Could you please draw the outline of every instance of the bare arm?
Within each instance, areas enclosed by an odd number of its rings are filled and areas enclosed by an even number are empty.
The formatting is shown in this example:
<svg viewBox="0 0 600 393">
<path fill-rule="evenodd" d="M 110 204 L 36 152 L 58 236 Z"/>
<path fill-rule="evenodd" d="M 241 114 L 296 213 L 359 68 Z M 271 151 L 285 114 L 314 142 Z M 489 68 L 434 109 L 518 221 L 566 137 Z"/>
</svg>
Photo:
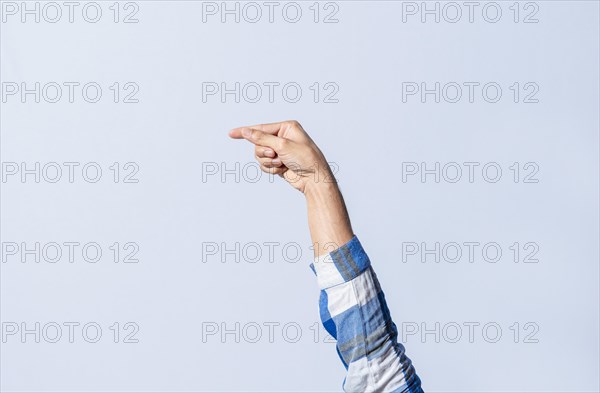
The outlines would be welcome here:
<svg viewBox="0 0 600 393">
<path fill-rule="evenodd" d="M 326 254 L 351 240 L 353 235 L 349 217 L 342 195 L 336 183 L 332 180 L 327 180 L 322 182 L 313 184 L 305 190 L 309 226 L 312 240 L 315 252 L 315 257 Z M 331 174 L 327 175 L 332 178 Z"/>
</svg>

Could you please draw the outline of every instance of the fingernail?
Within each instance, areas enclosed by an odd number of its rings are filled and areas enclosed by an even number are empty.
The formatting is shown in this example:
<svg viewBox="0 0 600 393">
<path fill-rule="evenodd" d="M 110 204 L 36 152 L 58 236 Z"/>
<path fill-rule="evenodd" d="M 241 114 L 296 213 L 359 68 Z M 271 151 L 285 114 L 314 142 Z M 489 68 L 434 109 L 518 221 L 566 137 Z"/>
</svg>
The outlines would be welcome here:
<svg viewBox="0 0 600 393">
<path fill-rule="evenodd" d="M 272 160 L 272 164 L 277 165 L 281 164 L 281 160 L 278 158 L 276 158 Z"/>
<path fill-rule="evenodd" d="M 251 131 L 249 128 L 246 128 L 242 129 L 242 135 L 245 137 L 250 137 L 252 132 Z"/>
<path fill-rule="evenodd" d="M 274 151 L 269 149 L 266 149 L 264 152 L 264 154 L 268 156 L 272 156 L 274 155 Z"/>
</svg>

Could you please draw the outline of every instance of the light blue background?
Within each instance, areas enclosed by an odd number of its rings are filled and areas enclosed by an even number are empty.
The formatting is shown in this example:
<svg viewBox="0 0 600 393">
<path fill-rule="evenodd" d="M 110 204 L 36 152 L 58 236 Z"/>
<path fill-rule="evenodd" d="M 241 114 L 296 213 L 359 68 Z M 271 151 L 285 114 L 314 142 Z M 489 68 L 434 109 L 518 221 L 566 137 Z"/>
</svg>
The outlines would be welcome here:
<svg viewBox="0 0 600 393">
<path fill-rule="evenodd" d="M 4 162 L 96 161 L 107 167 L 114 162 L 137 162 L 139 184 L 6 182 L 1 185 L 1 236 L 3 242 L 95 241 L 104 245 L 135 240 L 139 245 L 140 264 L 22 263 L 12 260 L 1 265 L 1 318 L 3 322 L 96 321 L 108 332 L 99 343 L 25 343 L 12 338 L 1 346 L 1 389 L 8 391 L 339 391 L 345 374 L 332 343 L 313 343 L 311 326 L 318 320 L 316 283 L 308 267 L 311 260 L 303 197 L 281 181 L 219 181 L 218 176 L 202 182 L 203 163 L 245 164 L 252 161 L 252 147 L 225 137 L 228 128 L 297 118 L 339 169 L 337 174 L 356 230 L 382 282 L 395 323 L 498 323 L 504 331 L 499 343 L 487 343 L 478 333 L 473 344 L 464 338 L 456 343 L 411 337 L 405 344 L 427 391 L 599 391 L 598 131 L 599 7 L 596 1 L 539 1 L 538 24 L 512 23 L 508 2 L 500 2 L 504 13 L 500 23 L 487 23 L 477 13 L 475 23 L 421 23 L 414 17 L 402 23 L 402 2 L 339 2 L 338 24 L 312 23 L 307 3 L 301 3 L 306 14 L 299 23 L 220 23 L 216 18 L 202 24 L 202 3 L 189 1 L 139 1 L 138 24 L 111 23 L 108 14 L 98 23 L 23 23 L 11 18 L 1 26 L 1 81 L 95 81 L 105 86 L 134 80 L 140 87 L 138 104 L 89 103 L 3 103 L 1 110 L 1 155 Z M 501 83 L 505 95 L 499 103 L 424 103 L 400 100 L 404 81 Z M 401 242 L 453 242 L 498 242 L 507 254 L 497 263 L 401 262 Z M 201 85 L 206 82 L 300 82 L 306 95 L 300 102 L 222 103 L 215 99 L 202 103 Z M 500 182 L 402 182 L 402 162 L 498 162 L 506 172 Z M 290 264 L 278 256 L 274 263 L 220 263 L 217 256 L 202 264 L 202 242 L 298 242 L 304 250 L 302 261 Z M 215 336 L 202 343 L 202 323 L 296 322 L 304 331 L 299 343 L 287 343 L 277 329 L 274 342 L 235 343 L 230 335 L 224 344 Z M 106 326 L 134 320 L 140 327 L 138 344 L 112 343 Z M 508 87 L 517 81 L 539 84 L 538 104 L 512 103 Z M 514 162 L 539 164 L 538 184 L 510 182 L 508 167 Z M 512 263 L 508 248 L 514 242 L 539 244 L 538 264 Z M 334 81 L 340 88 L 335 104 L 313 103 L 307 86 Z M 513 343 L 511 324 L 533 322 L 539 326 L 538 343 Z"/>
</svg>

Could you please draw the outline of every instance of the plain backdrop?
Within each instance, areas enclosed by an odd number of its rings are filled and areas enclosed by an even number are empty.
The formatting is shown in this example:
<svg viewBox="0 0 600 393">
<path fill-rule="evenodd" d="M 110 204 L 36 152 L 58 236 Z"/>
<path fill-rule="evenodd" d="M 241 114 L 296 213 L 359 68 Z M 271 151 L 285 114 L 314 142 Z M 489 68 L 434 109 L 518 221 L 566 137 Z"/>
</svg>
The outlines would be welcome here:
<svg viewBox="0 0 600 393">
<path fill-rule="evenodd" d="M 271 24 L 266 3 L 239 3 L 240 23 L 227 13 L 221 23 L 222 4 L 191 1 L 97 2 L 103 13 L 96 24 L 83 20 L 79 2 L 71 24 L 65 14 L 55 24 L 3 8 L 0 43 L 2 92 L 56 83 L 65 89 L 59 103 L 8 94 L 1 104 L 1 159 L 6 177 L 1 184 L 1 388 L 4 391 L 341 391 L 344 372 L 333 343 L 318 329 L 317 291 L 303 196 L 279 179 L 257 178 L 249 143 L 227 139 L 227 130 L 244 125 L 297 118 L 333 163 L 356 231 L 378 272 L 392 315 L 427 392 L 538 392 L 599 391 L 599 5 L 596 1 L 478 2 L 471 22 L 463 2 L 277 2 Z M 56 183 L 12 174 L 10 163 L 78 163 L 73 184 L 65 174 Z M 43 259 L 38 264 L 25 249 L 52 243 L 79 242 L 71 264 L 65 255 L 55 264 Z M 420 94 L 403 97 L 408 82 L 433 90 L 440 82 L 440 103 L 429 93 L 423 103 Z M 238 103 L 232 94 L 202 96 L 211 87 L 247 86 Z M 103 88 L 97 103 L 84 102 L 80 86 L 93 81 Z M 440 180 L 410 174 L 413 163 L 440 167 Z M 81 245 L 96 242 L 103 252 L 98 263 L 87 262 L 81 255 Z M 81 169 L 88 162 L 102 167 L 102 178 L 94 184 L 81 178 Z M 481 94 L 483 84 L 495 83 L 503 90 L 498 102 L 490 103 Z M 82 326 L 101 326 L 102 335 L 95 344 L 83 338 Z M 433 254 L 407 252 L 415 245 L 430 250 L 439 242 L 440 262 Z M 482 167 L 503 170 L 498 182 L 486 181 Z M 296 102 L 283 85 L 300 86 L 303 96 Z M 63 82 L 79 82 L 71 104 Z M 466 242 L 479 243 L 471 263 L 466 256 Z M 126 255 L 136 247 L 138 263 L 122 263 Z M 420 7 L 441 10 L 439 24 Z M 465 162 L 476 163 L 473 181 L 468 181 Z M 71 344 L 65 323 L 78 323 Z M 471 103 L 465 82 L 478 83 Z M 137 168 L 137 183 L 125 183 L 125 176 Z M 136 103 L 122 103 L 137 85 Z M 462 86 L 462 98 L 452 104 L 455 86 Z M 253 87 L 262 86 L 262 97 L 253 103 Z M 272 103 L 265 82 L 275 84 Z M 457 3 L 463 16 L 452 24 Z M 482 258 L 482 246 L 489 243 L 494 247 Z M 452 263 L 457 243 L 463 256 Z M 300 20 L 293 24 L 294 10 L 301 8 Z M 122 23 L 133 12 L 137 23 Z M 463 176 L 453 183 L 457 164 Z M 13 256 L 8 250 L 16 243 L 20 251 Z M 254 24 L 256 5 L 263 16 Z M 502 253 L 496 262 L 490 262 L 499 247 Z M 116 264 L 112 246 L 121 250 Z M 55 341 L 56 324 L 63 335 Z M 494 10 L 503 12 L 495 24 Z M 51 99 L 53 84 L 44 90 Z"/>
</svg>

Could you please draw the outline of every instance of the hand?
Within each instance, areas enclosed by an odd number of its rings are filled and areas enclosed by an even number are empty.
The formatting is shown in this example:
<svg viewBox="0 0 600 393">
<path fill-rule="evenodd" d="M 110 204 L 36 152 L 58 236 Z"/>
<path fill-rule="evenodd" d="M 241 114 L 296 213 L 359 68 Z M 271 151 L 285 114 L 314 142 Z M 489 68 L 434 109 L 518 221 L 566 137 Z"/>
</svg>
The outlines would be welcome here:
<svg viewBox="0 0 600 393">
<path fill-rule="evenodd" d="M 245 139 L 255 145 L 255 156 L 260 165 L 261 170 L 267 173 L 280 175 L 295 188 L 304 193 L 311 187 L 319 183 L 331 183 L 335 182 L 328 164 L 323 154 L 297 121 L 286 121 L 284 122 L 236 128 L 229 132 L 230 137 L 236 139 Z"/>
</svg>

